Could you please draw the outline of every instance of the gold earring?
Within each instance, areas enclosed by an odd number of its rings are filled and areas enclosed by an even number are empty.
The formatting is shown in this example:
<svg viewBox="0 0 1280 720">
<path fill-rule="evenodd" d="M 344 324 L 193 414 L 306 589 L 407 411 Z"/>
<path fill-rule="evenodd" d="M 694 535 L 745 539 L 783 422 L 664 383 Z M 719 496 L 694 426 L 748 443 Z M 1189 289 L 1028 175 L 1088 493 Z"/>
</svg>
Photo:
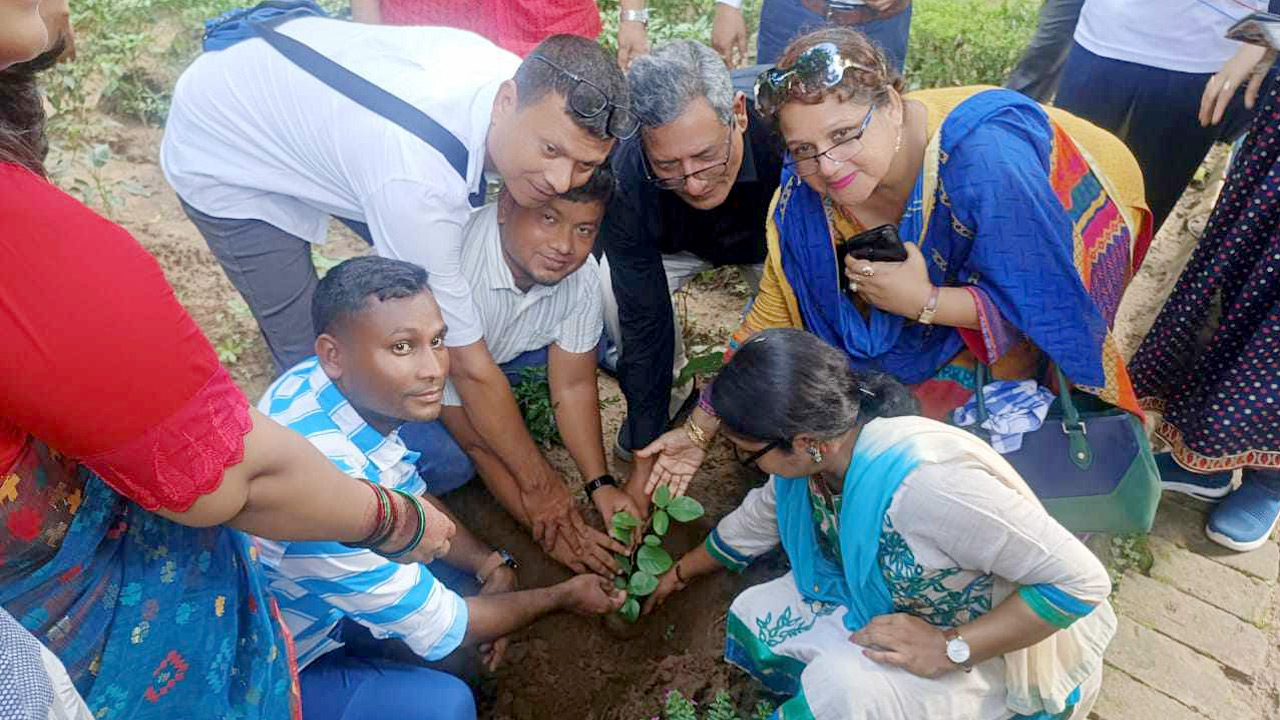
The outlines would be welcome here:
<svg viewBox="0 0 1280 720">
<path fill-rule="evenodd" d="M 900 150 L 902 143 L 902 125 L 900 124 L 897 131 L 897 136 L 895 144 L 894 154 L 896 155 Z"/>
<path fill-rule="evenodd" d="M 822 462 L 823 458 L 823 454 L 819 448 L 810 446 L 807 450 L 812 459 L 815 464 Z"/>
</svg>

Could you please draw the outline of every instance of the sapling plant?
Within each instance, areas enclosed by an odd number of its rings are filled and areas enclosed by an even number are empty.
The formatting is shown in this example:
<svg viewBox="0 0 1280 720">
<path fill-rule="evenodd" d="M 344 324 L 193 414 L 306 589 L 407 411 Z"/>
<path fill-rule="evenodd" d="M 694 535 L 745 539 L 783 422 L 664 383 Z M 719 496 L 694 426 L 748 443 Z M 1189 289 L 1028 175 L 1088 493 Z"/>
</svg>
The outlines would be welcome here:
<svg viewBox="0 0 1280 720">
<path fill-rule="evenodd" d="M 669 531 L 672 522 L 687 523 L 703 516 L 706 511 L 696 499 L 687 496 L 673 497 L 668 486 L 661 485 L 651 499 L 650 517 L 646 523 L 625 511 L 616 513 L 612 517 L 610 532 L 615 539 L 633 548 L 630 554 L 615 556 L 623 572 L 615 581 L 617 588 L 627 590 L 628 598 L 617 612 L 633 624 L 638 618 L 641 608 L 639 599 L 653 593 L 659 583 L 659 576 L 671 569 L 674 563 L 670 554 L 662 547 L 663 539 Z"/>
</svg>

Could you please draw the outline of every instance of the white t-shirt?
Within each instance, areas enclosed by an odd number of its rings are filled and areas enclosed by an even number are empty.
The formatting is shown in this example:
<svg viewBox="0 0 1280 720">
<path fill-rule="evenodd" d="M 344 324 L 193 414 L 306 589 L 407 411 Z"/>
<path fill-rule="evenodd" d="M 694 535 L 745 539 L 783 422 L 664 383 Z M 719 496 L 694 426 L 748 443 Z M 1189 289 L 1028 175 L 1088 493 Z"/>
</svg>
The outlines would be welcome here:
<svg viewBox="0 0 1280 720">
<path fill-rule="evenodd" d="M 497 213 L 497 203 L 493 203 L 474 212 L 466 227 L 462 262 L 464 273 L 472 288 L 474 302 L 480 316 L 486 345 L 497 364 L 507 363 L 523 353 L 554 344 L 569 353 L 584 353 L 595 350 L 604 327 L 598 263 L 590 254 L 582 266 L 553 286 L 534 285 L 527 292 L 518 289 L 503 252 Z M 447 379 L 442 403 L 453 406 L 461 405 L 462 401 L 452 382 Z"/>
<path fill-rule="evenodd" d="M 199 211 L 215 217 L 262 220 L 310 242 L 324 242 L 330 214 L 367 223 L 379 254 L 416 263 L 429 270 L 430 283 L 449 326 L 448 345 L 465 345 L 480 339 L 481 332 L 460 265 L 463 226 L 470 212 L 469 194 L 481 184 L 492 104 L 501 83 L 514 75 L 521 59 L 473 33 L 447 28 L 373 26 L 320 18 L 303 18 L 282 25 L 278 29 L 421 110 L 460 139 L 470 154 L 466 180 L 428 143 L 323 84 L 258 38 L 247 39 L 225 50 L 202 54 L 177 82 L 161 150 L 161 163 L 166 177 L 181 198 Z"/>
<path fill-rule="evenodd" d="M 1268 0 L 1085 0 L 1074 36 L 1075 41 L 1095 55 L 1178 72 L 1206 74 L 1216 73 L 1239 48 L 1241 43 L 1225 39 L 1225 32 L 1234 22 L 1254 11 L 1267 11 Z"/>
</svg>

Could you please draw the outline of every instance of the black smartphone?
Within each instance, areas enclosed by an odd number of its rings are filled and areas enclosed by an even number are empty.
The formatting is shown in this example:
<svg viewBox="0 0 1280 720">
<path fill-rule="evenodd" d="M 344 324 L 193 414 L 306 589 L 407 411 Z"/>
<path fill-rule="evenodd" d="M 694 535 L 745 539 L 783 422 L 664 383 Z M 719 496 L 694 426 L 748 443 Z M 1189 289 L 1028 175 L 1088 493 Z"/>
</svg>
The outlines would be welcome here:
<svg viewBox="0 0 1280 720">
<path fill-rule="evenodd" d="M 908 255 L 895 226 L 890 224 L 886 224 L 850 237 L 836 246 L 837 266 L 837 275 L 847 297 L 853 302 L 857 295 L 849 290 L 846 274 L 846 258 L 850 256 L 859 259 L 875 262 L 901 262 L 906 260 Z"/>
</svg>

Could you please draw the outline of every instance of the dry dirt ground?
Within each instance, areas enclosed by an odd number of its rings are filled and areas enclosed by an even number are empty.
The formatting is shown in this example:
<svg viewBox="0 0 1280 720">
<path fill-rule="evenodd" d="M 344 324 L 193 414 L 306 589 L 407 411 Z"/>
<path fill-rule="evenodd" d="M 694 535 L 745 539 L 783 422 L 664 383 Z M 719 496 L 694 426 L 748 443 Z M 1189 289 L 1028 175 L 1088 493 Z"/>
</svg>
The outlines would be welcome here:
<svg viewBox="0 0 1280 720">
<path fill-rule="evenodd" d="M 476 678 L 483 718 L 571 718 L 632 719 L 654 716 L 667 689 L 677 688 L 702 702 L 717 689 L 727 688 L 744 708 L 755 704 L 756 686 L 720 660 L 725 611 L 731 598 L 747 586 L 785 571 L 784 560 L 772 557 L 741 576 L 720 575 L 703 580 L 665 605 L 658 613 L 621 635 L 597 621 L 567 616 L 549 617 L 516 637 L 504 668 L 494 675 Z M 178 296 L 226 358 L 232 373 L 252 400 L 257 398 L 273 377 L 270 360 L 251 317 L 164 181 L 156 160 L 161 132 L 153 127 L 122 126 L 113 131 L 112 158 L 101 171 L 105 180 L 133 187 L 108 214 L 130 230 L 161 263 Z M 1157 312 L 1193 245 L 1194 229 L 1202 226 L 1215 188 L 1195 187 L 1154 247 L 1141 276 L 1134 283 L 1123 307 L 1122 343 L 1132 352 Z M 524 532 L 499 510 L 478 481 L 474 483 L 446 499 L 472 529 L 491 543 L 509 548 L 522 563 L 521 582 L 527 586 L 555 582 L 568 573 L 546 561 Z M 673 536 L 672 549 L 679 553 L 699 541 L 714 520 L 732 509 L 756 479 L 741 471 L 725 447 L 717 447 L 692 488 L 708 509 L 708 517 Z M 693 344 L 717 342 L 731 330 L 743 302 L 740 285 L 724 276 L 691 290 L 682 301 Z M 623 405 L 615 382 L 602 374 L 599 387 L 606 402 L 605 432 L 610 440 L 617 429 Z M 336 229 L 320 252 L 331 258 L 343 258 L 367 251 L 353 236 Z M 562 448 L 549 453 L 572 487 L 582 484 Z"/>
</svg>

